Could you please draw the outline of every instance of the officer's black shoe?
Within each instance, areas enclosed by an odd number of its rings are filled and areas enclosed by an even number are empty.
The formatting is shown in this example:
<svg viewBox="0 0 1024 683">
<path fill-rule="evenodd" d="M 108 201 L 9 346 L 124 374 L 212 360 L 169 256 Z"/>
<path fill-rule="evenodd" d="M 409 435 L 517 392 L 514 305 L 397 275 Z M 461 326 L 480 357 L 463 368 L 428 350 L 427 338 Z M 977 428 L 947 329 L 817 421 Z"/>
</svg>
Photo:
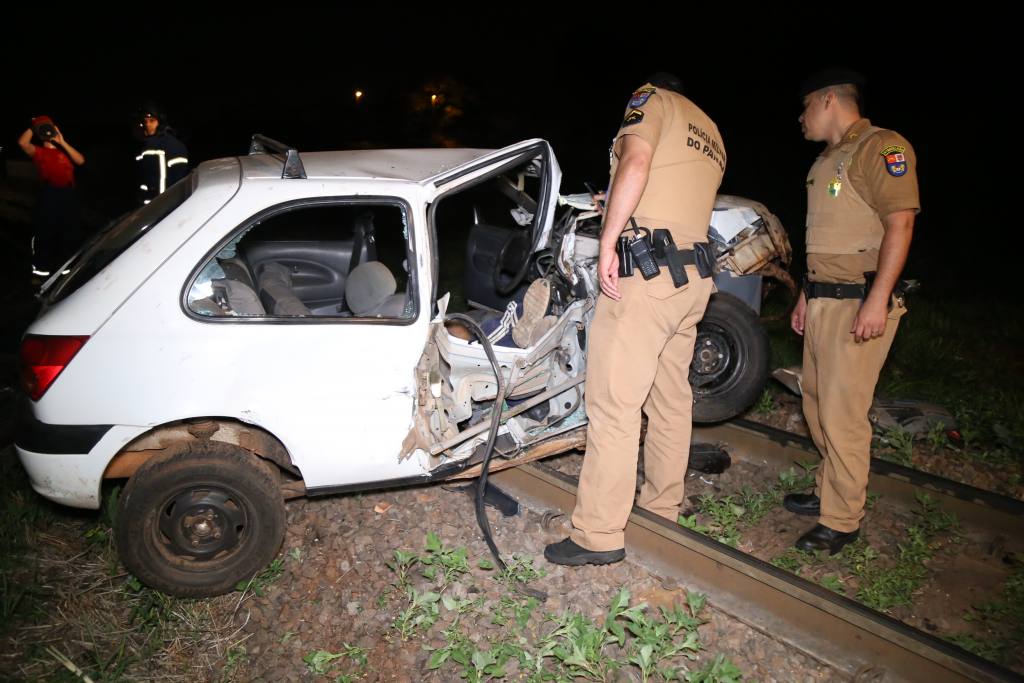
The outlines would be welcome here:
<svg viewBox="0 0 1024 683">
<path fill-rule="evenodd" d="M 547 545 L 544 551 L 545 558 L 552 563 L 571 566 L 581 566 L 587 564 L 603 565 L 621 561 L 625 556 L 625 548 L 608 551 L 592 551 L 577 545 L 570 537 L 559 542 Z"/>
<path fill-rule="evenodd" d="M 813 493 L 807 494 L 796 493 L 785 495 L 783 503 L 785 509 L 798 515 L 818 516 L 820 513 L 820 500 L 818 496 Z"/>
<path fill-rule="evenodd" d="M 798 550 L 810 551 L 828 550 L 830 555 L 836 554 L 846 545 L 856 540 L 859 535 L 859 529 L 851 532 L 842 532 L 834 530 L 819 523 L 796 541 L 795 546 Z"/>
</svg>

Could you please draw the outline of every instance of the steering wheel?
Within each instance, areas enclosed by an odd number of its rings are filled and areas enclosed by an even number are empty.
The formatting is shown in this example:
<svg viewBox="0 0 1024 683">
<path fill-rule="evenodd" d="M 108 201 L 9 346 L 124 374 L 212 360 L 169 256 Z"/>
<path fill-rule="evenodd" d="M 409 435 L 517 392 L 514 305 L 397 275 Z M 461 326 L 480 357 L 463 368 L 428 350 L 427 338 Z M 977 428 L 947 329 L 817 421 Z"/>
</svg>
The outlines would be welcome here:
<svg viewBox="0 0 1024 683">
<path fill-rule="evenodd" d="M 517 288 L 524 279 L 527 273 L 530 259 L 530 237 L 522 232 L 515 232 L 506 240 L 497 254 L 493 276 L 493 282 L 494 290 L 501 296 L 508 296 Z M 512 273 L 511 278 L 506 274 Z"/>
</svg>

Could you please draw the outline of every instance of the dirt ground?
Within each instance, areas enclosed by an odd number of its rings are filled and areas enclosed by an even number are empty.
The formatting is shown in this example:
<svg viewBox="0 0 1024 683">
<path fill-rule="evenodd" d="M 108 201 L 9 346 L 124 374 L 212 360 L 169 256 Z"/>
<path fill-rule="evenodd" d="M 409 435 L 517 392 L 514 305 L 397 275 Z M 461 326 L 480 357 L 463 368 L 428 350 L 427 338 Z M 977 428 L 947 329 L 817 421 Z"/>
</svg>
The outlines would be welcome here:
<svg viewBox="0 0 1024 683">
<path fill-rule="evenodd" d="M 489 509 L 497 545 L 518 570 L 521 581 L 500 581 L 495 570 L 479 566 L 489 560 L 467 493 L 434 486 L 289 502 L 287 535 L 276 565 L 239 591 L 211 600 L 175 600 L 140 586 L 116 563 L 107 513 L 76 512 L 43 503 L 28 490 L 10 447 L 0 451 L 11 487 L 5 502 L 7 519 L 16 521 L 9 545 L 14 549 L 3 566 L 0 680 L 76 681 L 75 667 L 92 680 L 171 681 L 448 681 L 476 675 L 472 663 L 488 664 L 482 653 L 506 653 L 505 680 L 531 680 L 519 652 L 535 653 L 574 612 L 598 627 L 621 588 L 630 590 L 630 605 L 646 602 L 652 619 L 658 607 L 687 606 L 687 589 L 630 560 L 607 567 L 564 568 L 543 561 L 542 547 L 566 534 L 564 517 L 548 525 L 541 510 L 525 510 L 508 519 Z M 982 625 L 964 619 L 970 608 L 994 599 L 1014 565 L 1019 540 L 995 539 L 969 530 L 942 529 L 927 537 L 927 579 L 914 590 L 911 604 L 888 607 L 891 615 L 932 633 L 985 636 Z M 665 661 L 694 673 L 726 657 L 747 681 L 836 681 L 838 673 L 716 610 L 712 594 L 702 612 L 695 661 L 678 656 Z M 788 514 L 775 504 L 754 523 L 738 522 L 736 546 L 769 561 L 788 562 L 787 548 L 811 521 Z M 779 475 L 737 461 L 723 475 L 687 474 L 687 493 L 696 524 L 713 525 L 715 520 L 701 510 L 701 496 L 717 499 L 771 487 Z M 860 552 L 877 550 L 876 564 L 892 562 L 920 514 L 882 499 L 871 502 Z M 855 598 L 868 580 L 842 559 L 803 559 L 789 569 Z M 957 458 L 955 451 L 933 453 L 915 443 L 913 460 L 984 488 L 1000 489 L 1000 474 Z M 464 567 L 444 585 L 423 576 L 425 558 L 443 556 L 427 549 L 429 535 L 435 535 L 445 554 L 465 548 Z M 777 395 L 772 411 L 747 416 L 791 431 L 801 430 L 797 399 Z M 565 665 L 549 654 L 539 668 L 566 678 Z M 640 680 L 637 668 L 628 666 L 607 675 L 607 680 Z M 579 455 L 547 461 L 564 470 L 578 467 Z M 402 579 L 395 551 L 414 558 Z M 624 661 L 630 654 L 612 645 L 604 656 Z M 547 600 L 532 605 L 525 590 L 546 592 Z M 421 601 L 433 591 L 440 596 L 432 606 Z"/>
</svg>

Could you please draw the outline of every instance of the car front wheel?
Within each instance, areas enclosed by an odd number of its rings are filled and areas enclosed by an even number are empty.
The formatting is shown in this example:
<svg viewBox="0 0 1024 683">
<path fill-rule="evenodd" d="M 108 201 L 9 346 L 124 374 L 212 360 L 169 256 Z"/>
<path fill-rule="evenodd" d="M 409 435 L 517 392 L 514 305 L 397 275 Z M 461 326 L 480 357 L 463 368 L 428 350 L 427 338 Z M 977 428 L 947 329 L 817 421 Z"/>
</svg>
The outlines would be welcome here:
<svg viewBox="0 0 1024 683">
<path fill-rule="evenodd" d="M 689 376 L 695 402 L 692 420 L 702 423 L 718 422 L 738 416 L 758 398 L 767 380 L 770 358 L 770 349 L 767 333 L 754 311 L 736 296 L 723 292 L 712 295 L 703 319 L 697 329 L 697 336 Z"/>
<path fill-rule="evenodd" d="M 283 541 L 286 516 L 274 466 L 234 445 L 211 441 L 200 441 L 175 446 L 143 463 L 127 483 L 119 500 L 115 529 L 116 546 L 124 566 L 143 583 L 170 595 L 182 597 L 207 597 L 230 592 L 239 581 L 250 579 L 275 557 Z"/>
</svg>

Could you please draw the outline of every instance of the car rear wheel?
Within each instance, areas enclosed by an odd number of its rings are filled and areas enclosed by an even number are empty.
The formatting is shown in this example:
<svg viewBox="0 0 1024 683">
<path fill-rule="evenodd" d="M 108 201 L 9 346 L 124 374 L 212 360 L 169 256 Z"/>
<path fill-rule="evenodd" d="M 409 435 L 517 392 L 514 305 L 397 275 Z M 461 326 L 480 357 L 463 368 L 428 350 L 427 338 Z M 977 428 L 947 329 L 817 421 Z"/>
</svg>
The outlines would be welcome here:
<svg viewBox="0 0 1024 683">
<path fill-rule="evenodd" d="M 145 462 L 129 480 L 120 498 L 115 525 L 115 540 L 120 557 L 125 567 L 143 583 L 168 594 L 181 597 L 207 597 L 230 592 L 238 582 L 252 577 L 275 557 L 284 539 L 285 511 L 274 466 L 233 445 L 209 440 L 179 445 Z"/>
<path fill-rule="evenodd" d="M 758 398 L 767 380 L 770 358 L 770 349 L 767 333 L 754 311 L 736 296 L 723 292 L 712 295 L 704 317 L 699 325 L 689 376 L 695 402 L 692 420 L 702 423 L 718 422 L 738 416 Z"/>
</svg>

